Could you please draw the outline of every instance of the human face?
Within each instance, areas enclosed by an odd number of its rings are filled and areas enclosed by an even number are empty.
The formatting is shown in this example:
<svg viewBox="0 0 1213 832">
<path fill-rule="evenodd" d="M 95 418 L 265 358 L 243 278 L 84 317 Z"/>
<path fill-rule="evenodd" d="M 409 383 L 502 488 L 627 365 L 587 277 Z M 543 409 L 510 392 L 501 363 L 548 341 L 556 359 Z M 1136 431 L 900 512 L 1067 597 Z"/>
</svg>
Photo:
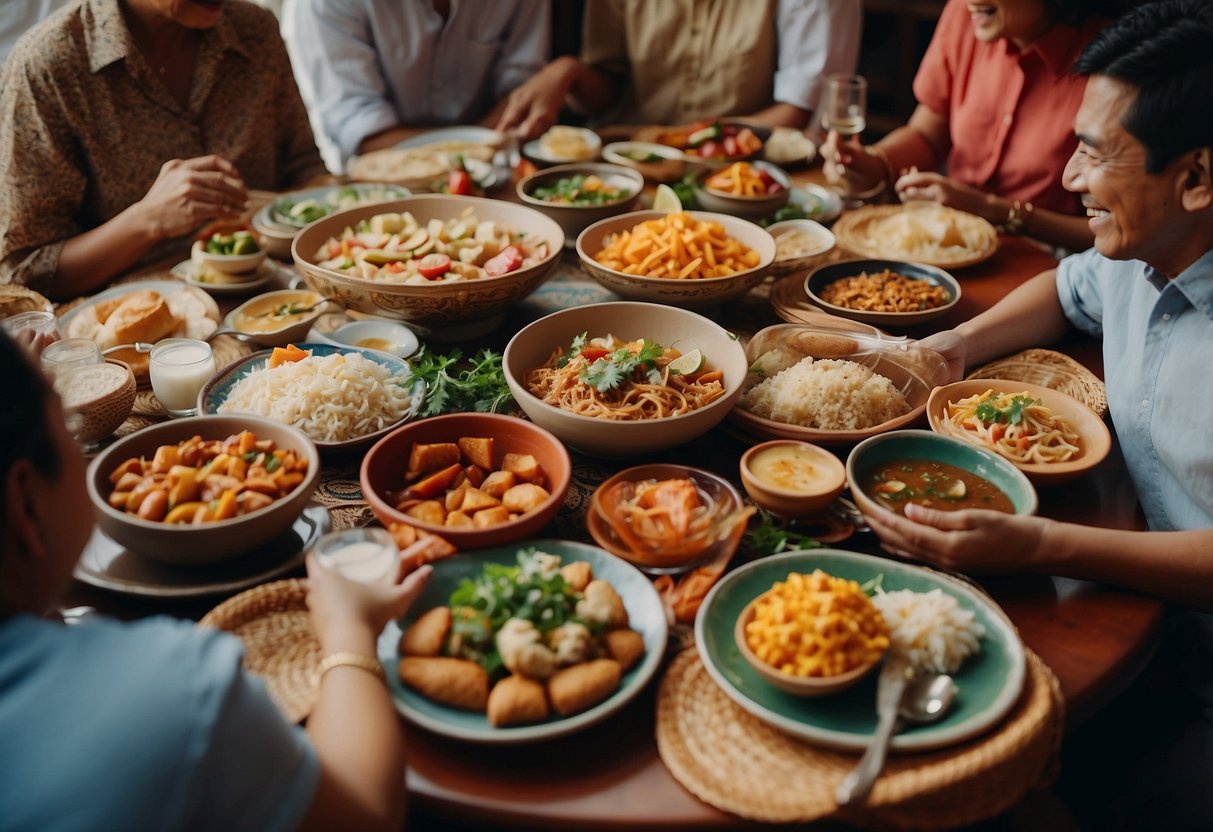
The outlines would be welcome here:
<svg viewBox="0 0 1213 832">
<path fill-rule="evenodd" d="M 977 39 L 984 42 L 991 42 L 1001 39 L 1011 40 L 1021 47 L 1041 36 L 1049 27 L 1047 9 L 1042 0 L 968 0 L 967 5 Z"/>
<path fill-rule="evenodd" d="M 1089 79 L 1074 124 L 1079 143 L 1063 173 L 1064 188 L 1081 195 L 1097 250 L 1106 257 L 1120 260 L 1141 259 L 1168 275 L 1179 273 L 1174 261 L 1186 251 L 1185 238 L 1189 235 L 1191 216 L 1182 203 L 1185 174 L 1181 169 L 1187 156 L 1173 162 L 1154 175 L 1146 172 L 1146 147 L 1123 127 L 1123 118 L 1138 94 L 1134 86 L 1099 74 Z"/>
</svg>

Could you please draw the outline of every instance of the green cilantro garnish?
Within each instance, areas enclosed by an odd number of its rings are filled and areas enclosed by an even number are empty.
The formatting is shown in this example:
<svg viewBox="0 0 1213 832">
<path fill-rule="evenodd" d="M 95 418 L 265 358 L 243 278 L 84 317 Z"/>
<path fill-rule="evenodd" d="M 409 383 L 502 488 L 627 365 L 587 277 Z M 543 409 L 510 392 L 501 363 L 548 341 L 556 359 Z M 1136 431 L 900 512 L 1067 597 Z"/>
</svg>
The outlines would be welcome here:
<svg viewBox="0 0 1213 832">
<path fill-rule="evenodd" d="M 1012 397 L 1008 405 L 1001 408 L 996 405 L 993 400 L 988 400 L 978 405 L 975 410 L 975 414 L 979 420 L 986 424 L 998 422 L 1015 425 L 1024 421 L 1026 409 L 1040 402 L 1030 396 L 1021 394 Z"/>
<path fill-rule="evenodd" d="M 763 557 L 787 551 L 817 548 L 823 546 L 820 542 L 806 535 L 792 531 L 782 526 L 780 521 L 768 512 L 760 510 L 756 513 L 757 520 L 746 533 L 743 539 L 743 547 L 753 557 Z"/>
<path fill-rule="evenodd" d="M 445 355 L 432 354 L 424 347 L 410 362 L 414 376 L 422 379 L 426 384 L 426 397 L 420 416 L 431 416 L 449 412 L 503 412 L 509 409 L 513 401 L 506 382 L 502 364 L 502 354 L 484 348 L 465 361 L 461 350 L 457 348 Z M 453 369 L 460 364 L 466 365 L 460 370 Z"/>
<path fill-rule="evenodd" d="M 643 373 L 650 382 L 655 383 L 660 382 L 660 375 L 656 369 L 658 360 L 665 352 L 665 348 L 646 338 L 639 352 L 634 353 L 626 347 L 616 349 L 603 358 L 599 358 L 581 370 L 580 379 L 600 392 L 605 392 L 616 387 L 622 382 L 631 378 L 637 372 Z"/>
</svg>

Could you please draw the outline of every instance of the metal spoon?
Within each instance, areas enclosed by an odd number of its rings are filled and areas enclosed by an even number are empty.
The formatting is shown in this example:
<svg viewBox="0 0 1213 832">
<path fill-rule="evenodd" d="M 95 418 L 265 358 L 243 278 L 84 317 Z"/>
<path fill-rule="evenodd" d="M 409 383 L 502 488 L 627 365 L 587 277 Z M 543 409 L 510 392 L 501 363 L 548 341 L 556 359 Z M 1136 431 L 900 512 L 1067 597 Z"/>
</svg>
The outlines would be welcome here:
<svg viewBox="0 0 1213 832">
<path fill-rule="evenodd" d="M 893 657 L 887 661 L 878 683 L 877 707 L 879 718 L 878 726 L 872 742 L 858 764 L 837 786 L 835 794 L 836 803 L 840 806 L 866 798 L 884 765 L 890 740 L 906 723 L 925 724 L 939 720 L 949 711 L 957 690 L 953 678 L 946 674 L 927 674 L 915 676 L 913 670 L 904 659 Z"/>
</svg>

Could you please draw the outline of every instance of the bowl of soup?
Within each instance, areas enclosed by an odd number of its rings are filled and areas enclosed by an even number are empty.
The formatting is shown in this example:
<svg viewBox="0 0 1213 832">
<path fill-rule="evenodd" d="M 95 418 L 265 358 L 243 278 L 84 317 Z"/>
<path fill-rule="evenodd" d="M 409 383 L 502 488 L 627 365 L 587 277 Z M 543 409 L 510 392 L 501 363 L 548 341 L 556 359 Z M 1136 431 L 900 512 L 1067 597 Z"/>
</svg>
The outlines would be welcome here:
<svg viewBox="0 0 1213 832">
<path fill-rule="evenodd" d="M 901 430 L 874 436 L 856 445 L 848 457 L 846 465 L 847 477 L 854 500 L 864 515 L 887 511 L 904 514 L 905 506 L 912 503 L 943 511 L 986 509 L 1024 515 L 1034 514 L 1039 506 L 1036 492 L 1024 474 L 1006 459 L 961 440 L 922 430 Z"/>
<path fill-rule="evenodd" d="M 754 445 L 743 454 L 740 463 L 741 480 L 746 491 L 754 502 L 771 513 L 787 519 L 795 519 L 822 511 L 840 495 L 847 483 L 843 464 L 833 454 L 817 445 L 799 440 L 777 439 Z"/>
<path fill-rule="evenodd" d="M 324 297 L 310 290 L 288 290 L 267 292 L 251 299 L 230 312 L 224 321 L 224 328 L 264 346 L 281 346 L 302 340 L 315 321 L 325 310 L 327 303 Z"/>
</svg>

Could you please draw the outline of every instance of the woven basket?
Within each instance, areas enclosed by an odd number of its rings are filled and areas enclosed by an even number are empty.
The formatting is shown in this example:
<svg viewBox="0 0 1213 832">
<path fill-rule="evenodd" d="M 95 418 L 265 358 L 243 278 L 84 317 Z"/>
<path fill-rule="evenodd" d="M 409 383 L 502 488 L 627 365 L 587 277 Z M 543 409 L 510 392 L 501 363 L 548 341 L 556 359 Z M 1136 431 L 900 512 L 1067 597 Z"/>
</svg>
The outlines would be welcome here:
<svg viewBox="0 0 1213 832">
<path fill-rule="evenodd" d="M 318 700 L 319 686 L 316 676 L 321 658 L 320 646 L 313 633 L 306 604 L 307 587 L 305 580 L 293 579 L 264 584 L 239 594 L 221 603 L 200 620 L 199 626 L 226 630 L 240 637 L 245 645 L 244 667 L 265 680 L 271 698 L 290 721 L 299 722 L 306 718 Z"/>
<path fill-rule="evenodd" d="M 1025 382 L 1051 388 L 1067 394 L 1088 406 L 1102 418 L 1107 414 L 1108 406 L 1104 384 L 1094 373 L 1072 358 L 1056 351 L 1041 349 L 1029 349 L 985 365 L 969 373 L 968 378 L 986 378 Z"/>
<path fill-rule="evenodd" d="M 835 785 L 857 764 L 859 756 L 812 746 L 780 732 L 741 709 L 710 679 L 695 650 L 686 650 L 672 661 L 659 689 L 656 732 L 660 756 L 675 778 L 692 793 L 717 808 L 751 820 L 785 823 L 814 821 L 831 816 L 868 829 L 952 828 L 977 822 L 1008 810 L 1030 789 L 1055 777 L 1063 719 L 1063 706 L 1056 677 L 1033 652 L 1027 651 L 1027 672 L 1022 696 L 995 732 L 954 747 L 924 754 L 892 754 L 883 775 L 878 779 L 866 805 L 839 810 L 834 800 Z"/>
</svg>

